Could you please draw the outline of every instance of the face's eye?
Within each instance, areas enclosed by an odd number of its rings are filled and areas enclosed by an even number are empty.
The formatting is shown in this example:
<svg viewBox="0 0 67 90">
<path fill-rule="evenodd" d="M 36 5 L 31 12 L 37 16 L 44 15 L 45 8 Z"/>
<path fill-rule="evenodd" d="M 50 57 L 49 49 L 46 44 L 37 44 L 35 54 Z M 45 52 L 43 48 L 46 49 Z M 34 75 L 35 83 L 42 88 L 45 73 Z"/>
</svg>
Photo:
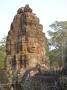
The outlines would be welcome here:
<svg viewBox="0 0 67 90">
<path fill-rule="evenodd" d="M 36 41 L 36 46 L 40 46 L 39 45 Z"/>
</svg>

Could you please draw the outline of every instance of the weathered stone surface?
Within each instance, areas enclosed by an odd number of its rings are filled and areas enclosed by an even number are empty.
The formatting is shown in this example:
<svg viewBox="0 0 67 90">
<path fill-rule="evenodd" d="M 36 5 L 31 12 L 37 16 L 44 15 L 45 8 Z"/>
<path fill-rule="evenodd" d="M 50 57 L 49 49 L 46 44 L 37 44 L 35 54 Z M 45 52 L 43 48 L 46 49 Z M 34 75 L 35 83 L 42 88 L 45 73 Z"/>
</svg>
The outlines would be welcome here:
<svg viewBox="0 0 67 90">
<path fill-rule="evenodd" d="M 8 75 L 8 76 L 10 83 L 12 83 L 21 77 L 22 76 L 23 78 L 23 76 L 27 69 L 28 70 L 34 68 L 36 68 L 37 65 L 41 65 L 39 66 L 44 68 L 43 69 L 47 70 L 49 67 L 48 63 L 49 64 L 47 55 L 46 54 L 46 42 L 45 35 L 42 31 L 43 27 L 39 22 L 39 18 L 33 13 L 31 8 L 27 5 L 25 7 L 21 7 L 17 12 L 17 14 L 14 18 L 12 23 L 11 24 L 10 31 L 8 33 L 6 44 L 6 67 Z M 16 78 L 17 76 L 17 79 Z"/>
</svg>

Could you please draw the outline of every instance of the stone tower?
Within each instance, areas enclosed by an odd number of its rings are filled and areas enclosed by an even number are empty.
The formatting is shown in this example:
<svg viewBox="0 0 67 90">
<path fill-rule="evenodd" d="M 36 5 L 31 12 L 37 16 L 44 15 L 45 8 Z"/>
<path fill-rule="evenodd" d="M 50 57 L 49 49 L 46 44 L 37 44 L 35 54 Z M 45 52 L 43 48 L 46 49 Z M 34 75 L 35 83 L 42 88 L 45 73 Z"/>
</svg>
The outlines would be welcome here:
<svg viewBox="0 0 67 90">
<path fill-rule="evenodd" d="M 48 58 L 46 54 L 46 40 L 45 35 L 42 31 L 43 27 L 39 22 L 39 18 L 33 13 L 31 7 L 30 9 L 29 5 L 27 5 L 24 7 L 19 8 L 19 10 L 18 10 L 16 15 L 15 16 L 12 23 L 11 22 L 10 32 L 9 30 L 6 42 L 6 68 L 8 75 L 9 79 L 9 83 L 10 82 L 12 83 L 14 78 L 18 77 L 18 78 L 22 77 L 27 70 L 34 68 L 38 65 L 42 66 L 45 68 L 43 69 L 48 69 Z"/>
</svg>

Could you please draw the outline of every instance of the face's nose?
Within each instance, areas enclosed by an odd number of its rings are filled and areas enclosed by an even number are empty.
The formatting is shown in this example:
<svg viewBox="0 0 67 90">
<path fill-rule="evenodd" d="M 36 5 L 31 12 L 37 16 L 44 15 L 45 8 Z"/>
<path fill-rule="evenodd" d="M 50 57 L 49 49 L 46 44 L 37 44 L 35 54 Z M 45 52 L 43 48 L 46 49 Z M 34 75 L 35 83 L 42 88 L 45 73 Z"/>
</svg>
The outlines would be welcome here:
<svg viewBox="0 0 67 90">
<path fill-rule="evenodd" d="M 34 50 L 36 48 L 36 44 L 34 43 L 33 42 L 31 46 Z"/>
</svg>

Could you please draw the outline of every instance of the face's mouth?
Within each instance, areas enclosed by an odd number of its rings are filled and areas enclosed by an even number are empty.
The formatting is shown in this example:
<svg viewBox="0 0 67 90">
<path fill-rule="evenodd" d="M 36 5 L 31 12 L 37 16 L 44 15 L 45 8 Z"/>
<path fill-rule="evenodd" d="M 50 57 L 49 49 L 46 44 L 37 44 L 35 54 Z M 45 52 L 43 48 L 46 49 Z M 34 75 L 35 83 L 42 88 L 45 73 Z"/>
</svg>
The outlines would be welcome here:
<svg viewBox="0 0 67 90">
<path fill-rule="evenodd" d="M 34 49 L 35 49 L 35 47 L 31 47 Z"/>
<path fill-rule="evenodd" d="M 27 52 L 34 53 L 37 51 L 35 46 L 29 45 L 27 49 L 29 51 Z"/>
<path fill-rule="evenodd" d="M 29 49 L 33 52 L 36 52 L 36 47 L 32 47 Z"/>
</svg>

